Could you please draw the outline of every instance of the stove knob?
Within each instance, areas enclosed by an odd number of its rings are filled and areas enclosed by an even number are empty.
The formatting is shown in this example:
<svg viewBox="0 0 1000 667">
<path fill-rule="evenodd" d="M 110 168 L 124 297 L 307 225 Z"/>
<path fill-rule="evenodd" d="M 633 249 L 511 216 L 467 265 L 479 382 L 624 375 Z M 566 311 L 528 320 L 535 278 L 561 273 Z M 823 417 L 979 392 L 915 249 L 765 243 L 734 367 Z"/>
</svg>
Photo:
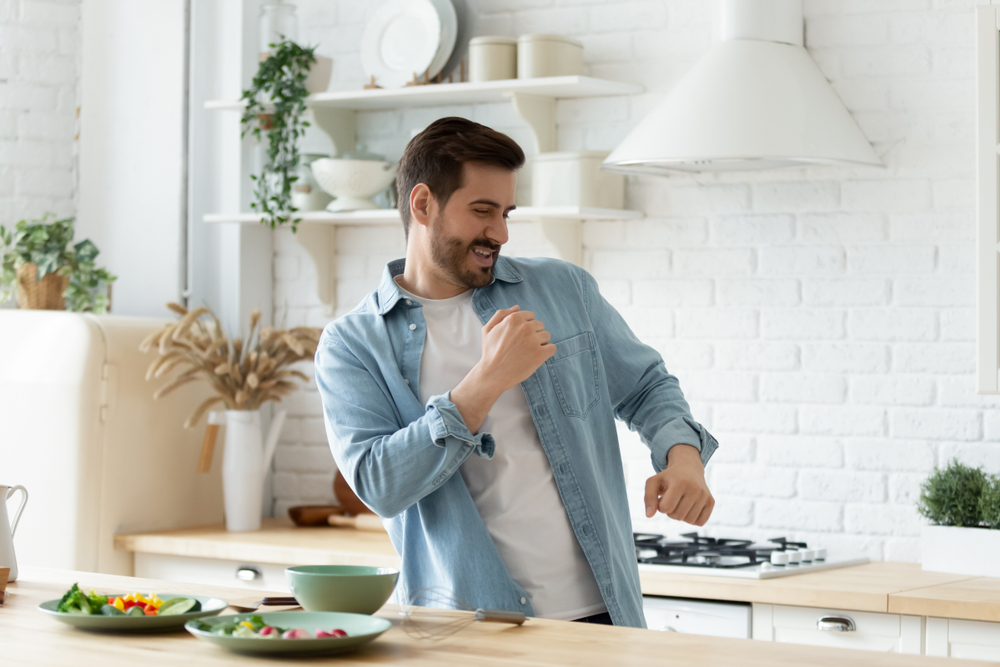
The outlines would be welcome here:
<svg viewBox="0 0 1000 667">
<path fill-rule="evenodd" d="M 771 562 L 763 562 L 760 567 L 762 572 L 763 571 L 770 571 L 774 569 L 774 564 L 773 566 Z"/>
<path fill-rule="evenodd" d="M 802 555 L 799 550 L 796 550 L 788 552 L 788 558 L 789 564 L 797 564 L 801 563 Z"/>
<path fill-rule="evenodd" d="M 800 550 L 802 555 L 802 562 L 812 562 L 815 557 L 815 550 L 809 548 Z"/>
<path fill-rule="evenodd" d="M 814 555 L 814 559 L 818 561 L 822 561 L 826 559 L 827 555 L 827 548 L 819 548 L 814 550 L 815 551 Z"/>
<path fill-rule="evenodd" d="M 778 551 L 773 551 L 770 556 L 770 560 L 773 565 L 787 565 L 789 562 L 789 556 L 788 552 Z"/>
</svg>

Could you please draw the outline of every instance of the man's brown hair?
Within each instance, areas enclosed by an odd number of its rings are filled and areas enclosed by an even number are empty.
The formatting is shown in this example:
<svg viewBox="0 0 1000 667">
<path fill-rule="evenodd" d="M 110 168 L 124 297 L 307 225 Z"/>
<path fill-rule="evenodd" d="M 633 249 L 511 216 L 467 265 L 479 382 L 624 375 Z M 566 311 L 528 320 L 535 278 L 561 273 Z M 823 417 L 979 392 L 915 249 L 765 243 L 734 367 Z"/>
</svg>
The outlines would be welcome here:
<svg viewBox="0 0 1000 667">
<path fill-rule="evenodd" d="M 510 137 L 493 129 L 466 119 L 457 117 L 446 117 L 432 123 L 409 142 L 399 162 L 396 179 L 398 196 L 398 207 L 407 237 L 410 223 L 410 193 L 418 183 L 425 183 L 441 207 L 445 206 L 451 195 L 462 186 L 463 166 L 465 162 L 479 162 L 513 171 L 519 169 L 525 162 L 524 152 Z"/>
</svg>

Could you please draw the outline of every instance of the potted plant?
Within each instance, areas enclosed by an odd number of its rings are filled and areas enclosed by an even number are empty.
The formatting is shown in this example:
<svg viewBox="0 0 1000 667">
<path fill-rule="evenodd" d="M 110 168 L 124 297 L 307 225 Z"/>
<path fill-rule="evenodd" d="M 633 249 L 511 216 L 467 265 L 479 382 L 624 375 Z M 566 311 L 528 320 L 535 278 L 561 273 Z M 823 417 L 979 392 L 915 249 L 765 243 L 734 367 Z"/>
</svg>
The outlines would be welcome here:
<svg viewBox="0 0 1000 667">
<path fill-rule="evenodd" d="M 52 213 L 46 213 L 42 218 L 18 221 L 12 231 L 0 225 L 0 242 L 2 249 L 0 256 L 0 303 L 8 301 L 16 289 L 19 308 L 31 309 L 64 310 L 102 314 L 109 310 L 111 284 L 117 278 L 103 268 L 96 267 L 95 260 L 100 251 L 88 238 L 70 247 L 74 234 L 73 218 L 56 219 Z"/>
<path fill-rule="evenodd" d="M 1000 477 L 988 475 L 980 468 L 966 466 L 953 459 L 943 471 L 937 468 L 921 486 L 918 511 L 933 524 L 921 527 L 921 559 L 923 570 L 980 576 L 1000 576 L 1000 500 Z"/>
<path fill-rule="evenodd" d="M 252 311 L 247 338 L 229 338 L 214 313 L 204 306 L 190 310 L 176 303 L 167 303 L 168 308 L 180 316 L 179 320 L 153 333 L 140 344 L 141 352 L 155 351 L 157 356 L 147 370 L 146 380 L 162 377 L 173 370 L 180 371 L 154 393 L 154 398 L 160 398 L 188 383 L 201 380 L 209 383 L 217 395 L 204 401 L 185 422 L 185 428 L 193 428 L 209 409 L 220 403 L 226 407 L 226 413 L 216 413 L 226 425 L 223 465 L 223 486 L 227 529 L 232 530 L 255 530 L 259 528 L 263 486 L 284 418 L 283 411 L 275 415 L 266 444 L 262 435 L 260 408 L 268 402 L 278 402 L 297 388 L 296 379 L 308 382 L 310 377 L 291 367 L 296 363 L 313 359 L 322 329 L 311 327 L 298 327 L 286 330 L 258 326 L 261 316 L 260 310 Z M 203 458 L 210 462 L 214 438 L 207 438 Z"/>
<path fill-rule="evenodd" d="M 313 87 L 325 90 L 332 60 L 314 55 L 315 47 L 303 47 L 285 38 L 277 44 L 270 44 L 271 50 L 268 56 L 261 61 L 249 89 L 243 91 L 241 98 L 247 102 L 241 119 L 242 135 L 251 134 L 260 142 L 263 133 L 266 143 L 266 156 L 261 173 L 250 175 L 255 184 L 253 210 L 261 214 L 263 222 L 272 228 L 290 222 L 294 233 L 300 219 L 292 216 L 297 210 L 292 203 L 292 185 L 297 178 L 295 172 L 299 163 L 298 140 L 310 123 L 302 117 L 306 111 L 305 100 Z M 310 71 L 318 62 L 317 72 L 320 76 L 310 76 Z M 324 71 L 327 81 L 322 81 Z"/>
</svg>

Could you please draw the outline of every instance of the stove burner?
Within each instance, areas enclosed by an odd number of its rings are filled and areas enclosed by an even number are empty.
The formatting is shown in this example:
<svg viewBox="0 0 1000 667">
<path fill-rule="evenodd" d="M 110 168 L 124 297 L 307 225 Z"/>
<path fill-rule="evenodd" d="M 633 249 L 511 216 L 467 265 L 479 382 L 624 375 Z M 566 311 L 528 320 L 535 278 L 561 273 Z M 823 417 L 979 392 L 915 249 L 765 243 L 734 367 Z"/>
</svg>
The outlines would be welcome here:
<svg viewBox="0 0 1000 667">
<path fill-rule="evenodd" d="M 633 533 L 637 559 L 641 563 L 687 566 L 705 568 L 732 569 L 755 566 L 765 562 L 770 562 L 771 552 L 804 549 L 807 543 L 789 541 L 783 537 L 769 539 L 769 545 L 755 545 L 751 540 L 706 537 L 693 533 L 681 534 L 688 541 L 671 541 L 662 535 L 639 533 Z"/>
</svg>

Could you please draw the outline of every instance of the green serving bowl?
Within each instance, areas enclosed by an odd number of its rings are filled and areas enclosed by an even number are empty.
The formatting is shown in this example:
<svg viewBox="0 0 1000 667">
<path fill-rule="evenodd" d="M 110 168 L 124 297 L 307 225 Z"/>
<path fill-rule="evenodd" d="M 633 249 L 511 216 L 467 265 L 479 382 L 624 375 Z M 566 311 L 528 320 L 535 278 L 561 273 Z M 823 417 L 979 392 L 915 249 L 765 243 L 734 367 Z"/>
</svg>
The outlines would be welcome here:
<svg viewBox="0 0 1000 667">
<path fill-rule="evenodd" d="M 395 587 L 400 572 L 392 568 L 340 565 L 306 565 L 286 568 L 286 576 L 292 593 L 303 608 L 311 612 L 343 612 L 363 614 L 373 614 L 387 601 Z"/>
</svg>

